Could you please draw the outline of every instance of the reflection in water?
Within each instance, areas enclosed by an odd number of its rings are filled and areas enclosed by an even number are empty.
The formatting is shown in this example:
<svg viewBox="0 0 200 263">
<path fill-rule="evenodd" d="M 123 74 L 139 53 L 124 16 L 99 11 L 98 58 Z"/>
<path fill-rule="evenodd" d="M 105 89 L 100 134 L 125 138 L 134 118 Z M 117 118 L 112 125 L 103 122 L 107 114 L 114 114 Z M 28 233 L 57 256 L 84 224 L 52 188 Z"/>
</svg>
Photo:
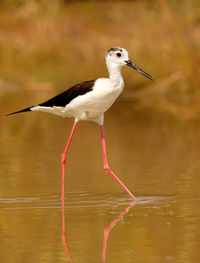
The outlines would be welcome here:
<svg viewBox="0 0 200 263">
<path fill-rule="evenodd" d="M 65 222 L 64 204 L 64 193 L 63 191 L 62 200 L 62 241 L 64 245 L 66 252 L 68 256 L 69 262 L 72 263 L 73 263 L 72 257 L 70 252 L 69 249 L 67 241 L 66 233 Z"/>
<path fill-rule="evenodd" d="M 125 214 L 129 212 L 130 208 L 132 208 L 135 204 L 137 202 L 131 202 L 128 207 L 125 208 L 117 217 L 117 218 L 110 222 L 110 223 L 104 230 L 104 238 L 103 242 L 102 257 L 102 262 L 104 263 L 106 258 L 106 253 L 108 237 L 111 230 L 120 220 Z"/>
<path fill-rule="evenodd" d="M 121 213 L 117 215 L 115 219 L 111 221 L 109 225 L 104 230 L 104 235 L 102 253 L 102 263 L 105 263 L 106 257 L 107 244 L 109 235 L 112 228 L 120 221 L 123 216 L 129 212 L 130 208 L 132 208 L 137 203 L 134 201 L 132 201 Z M 69 248 L 66 235 L 65 217 L 64 202 L 64 198 L 62 198 L 62 241 L 66 252 L 70 263 L 74 263 L 73 259 L 72 261 L 72 256 L 70 251 Z"/>
</svg>

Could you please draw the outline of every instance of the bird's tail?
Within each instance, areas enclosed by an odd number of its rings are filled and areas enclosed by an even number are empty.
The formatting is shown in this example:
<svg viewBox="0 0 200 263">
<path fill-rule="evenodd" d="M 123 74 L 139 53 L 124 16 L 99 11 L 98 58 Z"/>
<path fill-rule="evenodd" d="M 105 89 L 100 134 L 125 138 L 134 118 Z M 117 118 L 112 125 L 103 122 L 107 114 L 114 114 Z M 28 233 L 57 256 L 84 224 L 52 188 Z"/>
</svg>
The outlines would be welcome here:
<svg viewBox="0 0 200 263">
<path fill-rule="evenodd" d="M 19 113 L 30 111 L 31 111 L 33 107 L 34 106 L 30 107 L 14 112 L 10 113 L 5 116 L 7 116 Z"/>
</svg>

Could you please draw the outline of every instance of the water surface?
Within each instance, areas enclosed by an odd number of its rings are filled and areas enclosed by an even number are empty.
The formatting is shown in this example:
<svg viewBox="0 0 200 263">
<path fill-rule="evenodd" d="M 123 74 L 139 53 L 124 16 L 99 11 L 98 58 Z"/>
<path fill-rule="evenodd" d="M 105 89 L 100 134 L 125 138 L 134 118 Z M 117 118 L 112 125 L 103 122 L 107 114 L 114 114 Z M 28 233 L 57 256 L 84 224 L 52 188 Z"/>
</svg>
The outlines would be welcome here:
<svg viewBox="0 0 200 263">
<path fill-rule="evenodd" d="M 99 126 L 85 122 L 79 124 L 72 142 L 67 160 L 65 198 L 64 212 L 61 205 L 61 170 L 60 157 L 63 150 L 73 122 L 69 119 L 64 119 L 42 113 L 30 113 L 1 119 L 0 142 L 1 146 L 0 153 L 0 244 L 1 262 L 9 263 L 34 262 L 75 262 L 79 263 L 90 262 L 107 262 L 111 263 L 126 262 L 158 263 L 163 262 L 187 263 L 199 261 L 200 193 L 199 189 L 200 181 L 200 137 L 199 132 L 200 120 L 184 121 L 171 116 L 135 108 L 132 103 L 120 99 L 106 115 L 105 120 L 105 132 L 109 162 L 112 169 L 128 187 L 138 199 L 137 203 L 132 202 L 129 197 L 103 169 Z M 61 232 L 65 226 L 65 233 Z"/>
</svg>

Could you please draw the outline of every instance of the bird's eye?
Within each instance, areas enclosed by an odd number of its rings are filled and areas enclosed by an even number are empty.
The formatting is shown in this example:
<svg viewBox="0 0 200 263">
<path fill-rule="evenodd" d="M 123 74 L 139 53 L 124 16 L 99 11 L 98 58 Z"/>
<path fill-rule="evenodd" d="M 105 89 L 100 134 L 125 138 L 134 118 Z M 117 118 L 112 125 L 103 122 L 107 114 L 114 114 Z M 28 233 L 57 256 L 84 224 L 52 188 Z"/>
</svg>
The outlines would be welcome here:
<svg viewBox="0 0 200 263">
<path fill-rule="evenodd" d="M 116 56 L 121 57 L 121 53 L 116 53 Z"/>
</svg>

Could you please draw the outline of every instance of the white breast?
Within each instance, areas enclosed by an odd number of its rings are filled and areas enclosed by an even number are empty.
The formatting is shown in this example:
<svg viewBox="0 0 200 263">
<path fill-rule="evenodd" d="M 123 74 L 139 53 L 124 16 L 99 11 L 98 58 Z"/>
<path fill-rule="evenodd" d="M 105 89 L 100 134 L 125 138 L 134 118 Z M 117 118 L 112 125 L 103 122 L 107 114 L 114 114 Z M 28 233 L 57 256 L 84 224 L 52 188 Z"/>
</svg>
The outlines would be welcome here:
<svg viewBox="0 0 200 263">
<path fill-rule="evenodd" d="M 92 91 L 85 94 L 77 97 L 73 100 L 65 107 L 64 111 L 66 114 L 66 116 L 69 116 L 69 112 L 73 116 L 78 119 L 86 119 L 90 120 L 94 118 L 95 119 L 103 113 L 111 106 L 122 91 L 124 86 L 123 80 L 119 83 L 112 83 L 109 79 L 105 78 L 101 78 L 96 81 Z"/>
</svg>

